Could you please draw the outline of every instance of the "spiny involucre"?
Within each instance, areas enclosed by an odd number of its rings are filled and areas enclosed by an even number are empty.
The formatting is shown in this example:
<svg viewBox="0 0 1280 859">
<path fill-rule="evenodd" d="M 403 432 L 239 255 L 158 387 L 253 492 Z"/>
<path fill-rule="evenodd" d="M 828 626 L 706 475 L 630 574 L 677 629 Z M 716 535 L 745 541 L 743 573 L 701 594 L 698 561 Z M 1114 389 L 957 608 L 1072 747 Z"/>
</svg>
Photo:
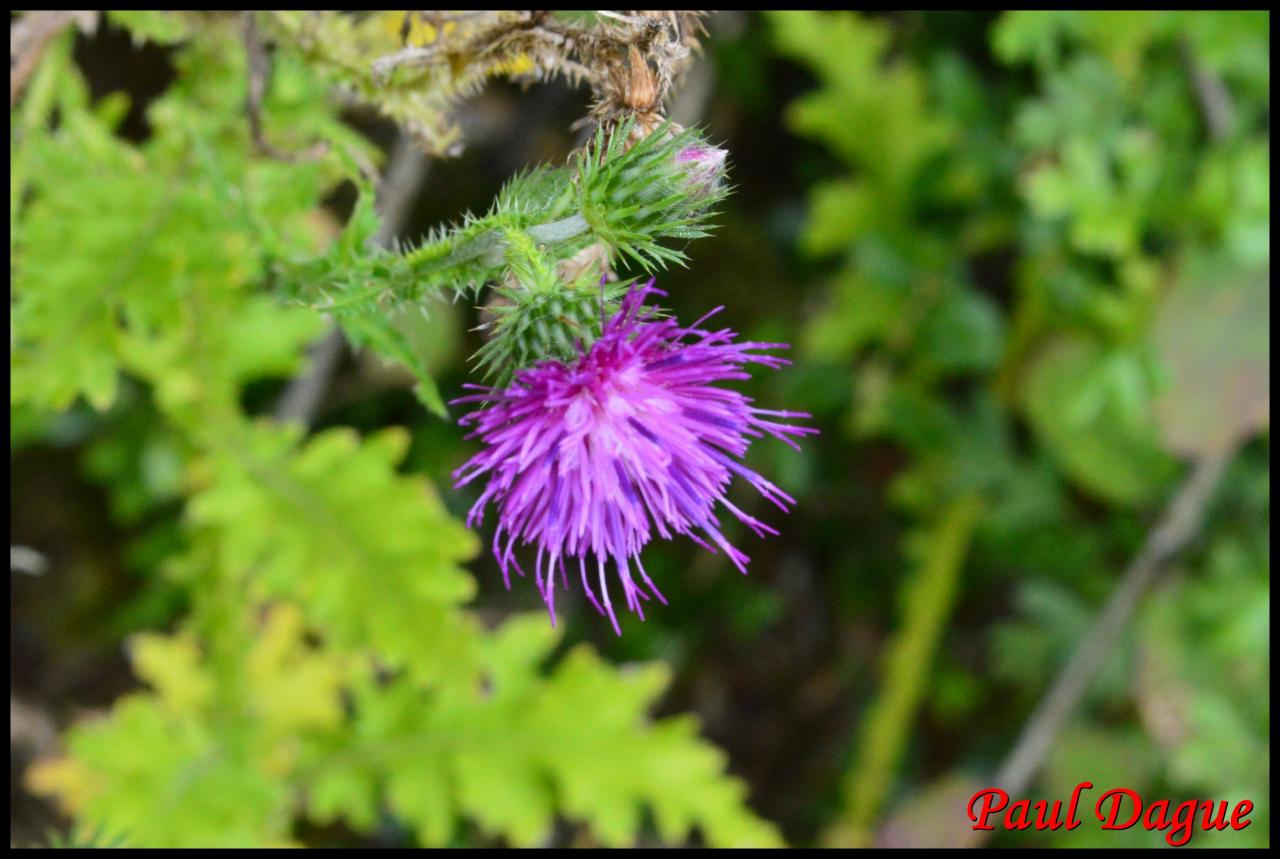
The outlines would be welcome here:
<svg viewBox="0 0 1280 859">
<path fill-rule="evenodd" d="M 732 504 L 725 493 L 735 474 L 784 511 L 795 499 L 740 462 L 752 439 L 768 434 L 798 448 L 793 438 L 817 432 L 773 419 L 808 418 L 808 414 L 755 408 L 748 397 L 717 383 L 750 378 L 744 367 L 753 363 L 776 368 L 789 362 L 765 353 L 786 344 L 739 342 L 729 328 L 711 331 L 700 327 L 719 307 L 688 328 L 644 305 L 650 295 L 664 295 L 650 283 L 630 289 L 617 312 L 603 323 L 602 334 L 570 364 L 548 359 L 517 373 L 504 389 L 468 385 L 479 392 L 456 401 L 482 404 L 462 419 L 484 448 L 454 473 L 459 487 L 482 477 L 487 481 L 467 520 L 474 528 L 491 502 L 499 512 L 492 548 L 509 588 L 511 567 L 525 574 L 515 557 L 516 543 L 536 547 L 535 580 L 555 623 L 554 597 L 557 573 L 568 590 L 568 562 L 574 558 L 587 600 L 620 631 L 605 572 L 611 564 L 621 585 L 626 608 L 643 618 L 643 602 L 653 598 L 666 602 L 640 561 L 640 553 L 655 532 L 666 540 L 681 533 L 713 552 L 719 547 L 744 574 L 749 558 L 726 540 L 716 516 L 719 504 L 761 536 L 778 532 Z"/>
</svg>

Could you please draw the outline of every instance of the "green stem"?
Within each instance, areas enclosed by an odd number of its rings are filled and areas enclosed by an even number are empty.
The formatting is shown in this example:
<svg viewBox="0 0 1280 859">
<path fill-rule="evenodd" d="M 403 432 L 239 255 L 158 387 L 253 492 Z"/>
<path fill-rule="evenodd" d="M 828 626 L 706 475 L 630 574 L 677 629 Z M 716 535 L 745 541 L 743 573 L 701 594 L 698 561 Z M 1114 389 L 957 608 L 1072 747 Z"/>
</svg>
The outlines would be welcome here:
<svg viewBox="0 0 1280 859">
<path fill-rule="evenodd" d="M 535 241 L 546 244 L 552 244 L 574 238 L 588 231 L 589 225 L 585 218 L 580 214 L 574 214 L 550 223 L 528 227 L 527 232 Z"/>
<path fill-rule="evenodd" d="M 489 266 L 500 266 L 504 258 L 502 232 L 502 224 L 480 222 L 485 225 L 469 238 L 450 236 L 438 242 L 429 242 L 403 256 L 404 262 L 417 270 L 421 276 L 434 275 L 480 258 Z"/>
<path fill-rule="evenodd" d="M 951 501 L 942 511 L 928 538 L 928 551 L 918 571 L 902 585 L 904 619 L 901 627 L 888 647 L 884 684 L 867 714 L 860 734 L 856 763 L 848 774 L 844 789 L 845 809 L 841 821 L 826 834 L 829 846 L 850 847 L 870 846 L 879 813 L 901 758 L 910 727 L 914 724 L 924 687 L 943 628 L 952 611 L 959 578 L 973 531 L 983 507 L 980 497 L 972 493 Z"/>
</svg>

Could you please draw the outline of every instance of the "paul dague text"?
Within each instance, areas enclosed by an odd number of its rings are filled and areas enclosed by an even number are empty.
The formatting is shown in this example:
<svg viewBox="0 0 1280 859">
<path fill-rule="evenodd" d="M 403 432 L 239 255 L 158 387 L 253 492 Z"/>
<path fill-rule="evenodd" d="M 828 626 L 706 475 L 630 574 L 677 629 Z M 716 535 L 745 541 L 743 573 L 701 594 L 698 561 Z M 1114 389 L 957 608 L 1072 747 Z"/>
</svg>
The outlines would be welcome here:
<svg viewBox="0 0 1280 859">
<path fill-rule="evenodd" d="M 1255 805 L 1249 800 L 1241 800 L 1230 808 L 1228 801 L 1188 800 L 1173 806 L 1170 800 L 1162 799 L 1146 804 L 1136 791 L 1125 788 L 1113 788 L 1101 794 L 1095 803 L 1089 803 L 1083 795 L 1095 787 L 1088 781 L 1076 785 L 1064 811 L 1062 800 L 1019 800 L 1011 802 L 1007 792 L 998 788 L 988 788 L 973 794 L 968 805 L 968 814 L 974 829 L 990 831 L 1000 827 L 1006 830 L 1073 830 L 1082 825 L 1078 812 L 1082 802 L 1092 807 L 1093 815 L 1105 830 L 1126 830 L 1138 824 L 1148 831 L 1166 831 L 1165 840 L 1172 846 L 1183 846 L 1189 843 L 1197 826 L 1204 831 L 1232 829 L 1241 830 L 1252 824 L 1248 817 Z"/>
</svg>

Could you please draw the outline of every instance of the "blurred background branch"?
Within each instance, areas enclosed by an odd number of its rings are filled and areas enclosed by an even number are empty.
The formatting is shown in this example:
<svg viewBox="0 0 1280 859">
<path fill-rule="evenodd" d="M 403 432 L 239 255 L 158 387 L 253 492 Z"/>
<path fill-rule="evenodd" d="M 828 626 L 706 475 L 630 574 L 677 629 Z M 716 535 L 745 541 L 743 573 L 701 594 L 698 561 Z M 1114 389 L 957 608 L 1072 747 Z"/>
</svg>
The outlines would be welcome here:
<svg viewBox="0 0 1280 859">
<path fill-rule="evenodd" d="M 15 106 L 30 77 L 37 67 L 49 42 L 66 28 L 73 25 L 86 34 L 96 27 L 99 13 L 94 11 L 33 10 L 11 20 L 10 64 L 11 68 L 11 109 Z"/>
<path fill-rule="evenodd" d="M 1207 453 L 1193 463 L 1189 474 L 1145 540 L 1142 550 L 1128 566 L 1100 614 L 1027 722 L 1010 754 L 995 774 L 994 784 L 1014 796 L 1024 795 L 1065 725 L 1076 709 L 1089 684 L 1115 649 L 1142 598 L 1156 577 L 1199 533 L 1208 506 L 1233 455 L 1231 449 Z"/>
</svg>

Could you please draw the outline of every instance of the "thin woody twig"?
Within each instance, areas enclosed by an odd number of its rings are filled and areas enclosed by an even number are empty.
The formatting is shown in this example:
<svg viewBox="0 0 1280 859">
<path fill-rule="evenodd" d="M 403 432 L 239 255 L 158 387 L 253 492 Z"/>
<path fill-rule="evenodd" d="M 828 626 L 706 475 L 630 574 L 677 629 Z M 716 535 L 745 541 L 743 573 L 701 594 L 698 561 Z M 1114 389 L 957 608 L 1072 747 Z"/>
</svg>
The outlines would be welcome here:
<svg viewBox="0 0 1280 859">
<path fill-rule="evenodd" d="M 1012 796 L 1022 795 L 1044 762 L 1053 743 L 1107 657 L 1113 650 L 1144 593 L 1163 567 L 1181 551 L 1198 533 L 1208 504 L 1235 449 L 1205 452 L 1194 463 L 1191 473 L 1167 507 L 1137 556 L 1133 559 L 1103 610 L 1029 720 L 1013 750 L 997 773 L 994 782 Z"/>
<path fill-rule="evenodd" d="M 37 67 L 49 42 L 67 27 L 75 23 L 85 33 L 96 25 L 99 13 L 95 11 L 73 11 L 37 10 L 27 12 L 11 23 L 10 61 L 11 65 L 11 108 L 16 104 L 29 79 Z"/>
<path fill-rule="evenodd" d="M 298 153 L 289 153 L 276 148 L 266 139 L 261 117 L 262 105 L 270 80 L 272 68 L 271 59 L 257 32 L 257 14 L 252 11 L 242 12 L 244 41 L 248 60 L 248 76 L 246 100 L 246 112 L 250 128 L 251 139 L 258 150 L 268 157 L 287 162 L 314 160 L 322 157 L 329 151 L 329 144 L 323 140 Z"/>
<path fill-rule="evenodd" d="M 1235 109 L 1230 93 L 1221 78 L 1208 69 L 1196 57 L 1190 45 L 1184 42 L 1182 46 L 1183 61 L 1187 68 L 1211 138 L 1215 140 L 1221 140 L 1229 134 L 1235 123 Z"/>
</svg>

